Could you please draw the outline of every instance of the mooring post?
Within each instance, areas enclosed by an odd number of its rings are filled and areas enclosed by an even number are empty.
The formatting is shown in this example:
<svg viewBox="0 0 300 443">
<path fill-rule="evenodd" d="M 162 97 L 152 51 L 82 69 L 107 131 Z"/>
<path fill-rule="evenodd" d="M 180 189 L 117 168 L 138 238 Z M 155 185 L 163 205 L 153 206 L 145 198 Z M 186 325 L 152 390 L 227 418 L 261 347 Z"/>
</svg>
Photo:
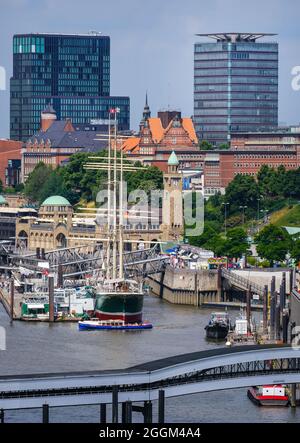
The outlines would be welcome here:
<svg viewBox="0 0 300 443">
<path fill-rule="evenodd" d="M 106 405 L 107 404 L 104 403 L 100 404 L 100 423 L 106 423 Z"/>
<path fill-rule="evenodd" d="M 0 412 L 0 423 L 4 423 L 4 409 L 1 409 Z"/>
<path fill-rule="evenodd" d="M 222 270 L 220 265 L 219 264 L 217 271 L 217 302 L 221 302 L 222 294 Z"/>
<path fill-rule="evenodd" d="M 282 275 L 282 279 L 280 287 L 280 302 L 281 316 L 283 311 L 283 310 L 285 307 L 285 299 L 286 287 L 286 283 L 285 272 L 283 272 Z"/>
<path fill-rule="evenodd" d="M 164 285 L 164 281 L 166 269 L 165 265 L 162 266 L 162 267 L 160 279 L 159 297 L 161 299 L 163 299 Z"/>
<path fill-rule="evenodd" d="M 112 391 L 112 423 L 118 423 L 118 386 L 113 386 Z"/>
<path fill-rule="evenodd" d="M 263 331 L 265 335 L 268 331 L 268 286 L 266 285 L 264 286 L 263 301 Z"/>
<path fill-rule="evenodd" d="M 49 276 L 48 279 L 48 285 L 49 303 L 49 322 L 52 323 L 54 322 L 54 278 L 53 276 Z"/>
<path fill-rule="evenodd" d="M 126 423 L 126 402 L 122 402 L 122 423 Z"/>
<path fill-rule="evenodd" d="M 294 287 L 294 268 L 292 269 L 290 269 L 289 274 L 289 293 L 291 294 L 292 291 Z"/>
<path fill-rule="evenodd" d="M 246 303 L 246 310 L 247 324 L 247 328 L 248 332 L 252 332 L 250 331 L 251 327 L 250 323 L 251 315 L 251 287 L 249 287 L 247 291 L 246 298 L 247 296 Z"/>
<path fill-rule="evenodd" d="M 42 408 L 43 422 L 45 424 L 49 423 L 49 405 L 47 404 L 43 404 Z"/>
<path fill-rule="evenodd" d="M 148 401 L 144 402 L 144 423 L 152 423 L 152 403 L 151 401 Z"/>
<path fill-rule="evenodd" d="M 289 319 L 289 315 L 287 311 L 286 309 L 282 316 L 282 337 L 283 343 L 288 343 L 288 333 Z"/>
<path fill-rule="evenodd" d="M 132 402 L 130 401 L 126 401 L 125 404 L 125 423 L 132 423 Z"/>
<path fill-rule="evenodd" d="M 276 308 L 275 321 L 276 339 L 279 340 L 280 340 L 281 336 L 281 326 L 280 322 L 281 312 L 280 305 L 277 305 Z"/>
<path fill-rule="evenodd" d="M 10 322 L 12 325 L 14 318 L 14 295 L 15 289 L 14 280 L 13 276 L 10 281 Z"/>
<path fill-rule="evenodd" d="M 275 276 L 273 276 L 271 282 L 270 292 L 271 296 L 270 305 L 270 336 L 271 340 L 274 340 L 275 334 L 275 324 L 276 308 L 277 300 L 276 302 L 275 282 Z"/>
<path fill-rule="evenodd" d="M 291 407 L 296 408 L 296 387 L 297 385 L 295 383 L 290 385 L 290 403 Z"/>
<path fill-rule="evenodd" d="M 62 264 L 59 264 L 58 266 L 57 283 L 57 287 L 59 288 L 63 288 L 63 269 Z"/>
<path fill-rule="evenodd" d="M 161 424 L 165 422 L 165 391 L 163 390 L 159 390 L 158 407 L 158 423 L 162 423 Z"/>
</svg>

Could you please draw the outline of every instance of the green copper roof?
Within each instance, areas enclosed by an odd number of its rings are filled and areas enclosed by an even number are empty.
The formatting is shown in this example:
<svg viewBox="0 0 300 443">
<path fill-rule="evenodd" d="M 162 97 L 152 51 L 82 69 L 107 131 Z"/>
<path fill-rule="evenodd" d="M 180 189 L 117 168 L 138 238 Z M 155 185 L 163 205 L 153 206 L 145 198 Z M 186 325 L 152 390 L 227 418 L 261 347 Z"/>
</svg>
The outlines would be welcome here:
<svg viewBox="0 0 300 443">
<path fill-rule="evenodd" d="M 5 198 L 1 195 L 0 196 L 0 204 L 6 204 L 7 202 Z"/>
<path fill-rule="evenodd" d="M 61 196 L 52 196 L 50 197 L 49 197 L 43 202 L 41 206 L 62 206 L 71 206 L 70 202 L 65 198 Z"/>
<path fill-rule="evenodd" d="M 171 166 L 178 166 L 179 164 L 178 158 L 177 157 L 174 151 L 173 150 L 168 160 L 168 165 Z"/>
</svg>

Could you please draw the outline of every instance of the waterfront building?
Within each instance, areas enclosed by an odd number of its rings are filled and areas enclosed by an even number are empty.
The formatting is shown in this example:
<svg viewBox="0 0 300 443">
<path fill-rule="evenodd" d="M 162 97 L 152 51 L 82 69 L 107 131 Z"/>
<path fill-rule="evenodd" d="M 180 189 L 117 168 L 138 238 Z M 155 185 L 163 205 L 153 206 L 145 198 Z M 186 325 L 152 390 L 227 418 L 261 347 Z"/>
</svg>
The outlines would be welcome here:
<svg viewBox="0 0 300 443">
<path fill-rule="evenodd" d="M 217 34 L 197 34 L 197 35 L 214 41 L 197 42 L 194 46 L 194 122 L 197 134 L 200 140 L 206 140 L 214 145 L 230 143 L 231 132 L 267 131 L 278 126 L 278 43 L 258 40 L 264 37 L 272 36 L 276 34 L 254 33 L 219 33 Z"/>
<path fill-rule="evenodd" d="M 10 81 L 10 139 L 26 141 L 39 130 L 41 113 L 50 103 L 56 111 L 58 120 L 72 119 L 73 124 L 87 124 L 108 118 L 109 109 L 118 107 L 121 111 L 118 115 L 119 129 L 129 130 L 130 122 L 130 104 L 129 97 L 118 97 L 110 96 L 110 37 L 97 32 L 93 32 L 86 34 L 56 34 L 52 33 L 18 34 L 13 36 L 13 75 Z"/>
</svg>

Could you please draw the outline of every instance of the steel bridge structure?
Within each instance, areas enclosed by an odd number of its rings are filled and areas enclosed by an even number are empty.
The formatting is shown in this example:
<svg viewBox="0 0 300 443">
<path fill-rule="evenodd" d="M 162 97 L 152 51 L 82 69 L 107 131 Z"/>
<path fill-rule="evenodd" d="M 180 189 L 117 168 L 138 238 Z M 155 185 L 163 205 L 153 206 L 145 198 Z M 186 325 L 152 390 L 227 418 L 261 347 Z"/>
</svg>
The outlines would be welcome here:
<svg viewBox="0 0 300 443">
<path fill-rule="evenodd" d="M 42 258 L 37 258 L 36 254 L 32 253 L 24 255 L 11 255 L 11 260 L 14 265 L 23 266 L 32 270 L 37 270 L 42 268 L 43 264 L 53 272 L 60 268 L 63 276 L 67 278 L 72 277 L 77 277 L 99 271 L 100 272 L 105 264 L 105 254 L 101 243 L 92 243 L 88 245 L 52 250 L 45 253 Z M 125 275 L 127 278 L 140 277 L 144 278 L 148 275 L 161 272 L 163 268 L 169 260 L 169 257 L 160 253 L 159 245 L 147 249 L 128 252 L 124 252 L 123 257 Z"/>
<path fill-rule="evenodd" d="M 46 374 L 10 375 L 0 377 L 0 408 L 6 410 L 34 408 L 41 407 L 46 404 L 50 407 L 99 404 L 113 404 L 114 391 L 118 391 L 118 402 L 150 402 L 159 398 L 159 392 L 164 391 L 166 397 L 173 397 L 204 392 L 238 388 L 268 384 L 293 384 L 300 383 L 300 349 L 289 346 L 268 345 L 262 346 L 244 346 L 204 351 L 170 357 L 121 370 L 59 373 Z"/>
</svg>

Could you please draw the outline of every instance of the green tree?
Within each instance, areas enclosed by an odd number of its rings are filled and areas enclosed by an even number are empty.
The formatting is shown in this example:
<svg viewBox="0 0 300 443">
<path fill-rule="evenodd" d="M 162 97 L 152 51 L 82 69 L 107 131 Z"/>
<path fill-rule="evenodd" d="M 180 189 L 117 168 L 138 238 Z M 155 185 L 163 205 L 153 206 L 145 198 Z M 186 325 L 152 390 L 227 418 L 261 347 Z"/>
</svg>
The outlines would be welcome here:
<svg viewBox="0 0 300 443">
<path fill-rule="evenodd" d="M 31 200 L 35 202 L 40 202 L 42 189 L 45 183 L 48 179 L 51 174 L 52 170 L 51 168 L 47 166 L 42 162 L 39 162 L 36 166 L 32 172 L 29 175 L 25 185 L 24 192 L 27 197 Z"/>
<path fill-rule="evenodd" d="M 253 210 L 257 208 L 257 199 L 259 195 L 259 187 L 253 176 L 245 175 L 238 174 L 229 184 L 226 189 L 225 198 L 229 205 L 229 210 L 230 214 L 240 213 L 240 206 L 247 206 L 247 212 L 252 209 Z"/>
<path fill-rule="evenodd" d="M 300 239 L 296 239 L 298 240 L 294 240 L 291 249 L 291 257 L 296 260 L 297 264 L 298 263 L 300 262 Z"/>
<path fill-rule="evenodd" d="M 256 246 L 257 251 L 260 257 L 269 260 L 272 267 L 275 261 L 281 261 L 285 260 L 286 255 L 290 250 L 292 246 L 292 242 L 291 238 L 285 229 L 276 226 L 272 224 L 270 224 L 257 234 L 255 238 Z"/>
<path fill-rule="evenodd" d="M 231 257 L 238 259 L 236 258 L 241 258 L 247 251 L 249 247 L 249 245 L 246 231 L 241 228 L 237 227 L 236 228 L 230 229 L 227 234 L 227 237 L 225 247 L 226 251 L 225 255 Z"/>
<path fill-rule="evenodd" d="M 214 148 L 212 144 L 205 140 L 203 140 L 199 142 L 199 146 L 200 150 L 204 150 L 205 151 L 209 150 L 213 150 Z"/>
</svg>

